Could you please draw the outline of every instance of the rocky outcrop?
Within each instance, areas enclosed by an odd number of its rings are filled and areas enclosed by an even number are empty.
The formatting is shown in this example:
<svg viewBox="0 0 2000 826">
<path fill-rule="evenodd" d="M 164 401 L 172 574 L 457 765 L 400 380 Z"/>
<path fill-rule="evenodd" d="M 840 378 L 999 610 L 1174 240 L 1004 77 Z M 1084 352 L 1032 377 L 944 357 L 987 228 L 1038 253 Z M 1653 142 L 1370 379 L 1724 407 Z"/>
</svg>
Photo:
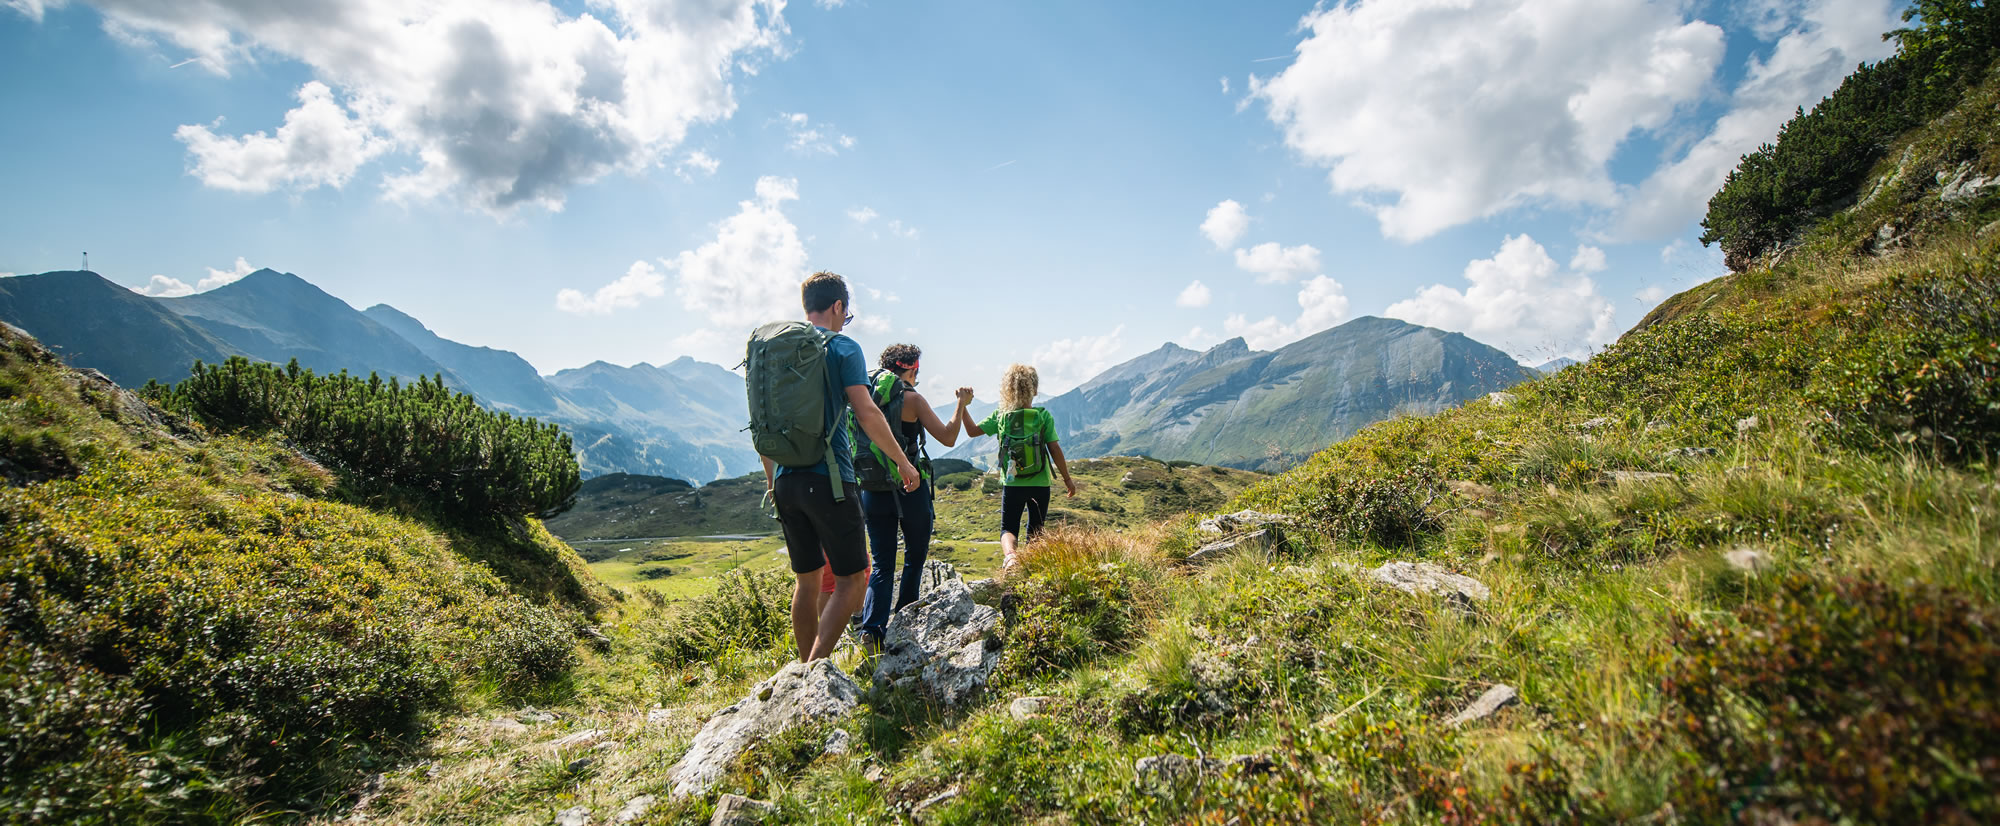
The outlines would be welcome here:
<svg viewBox="0 0 2000 826">
<path fill-rule="evenodd" d="M 1491 717 L 1500 710 L 1519 701 L 1518 691 L 1513 687 L 1502 684 L 1497 684 L 1491 687 L 1464 709 L 1446 721 L 1448 725 L 1456 727 Z"/>
<path fill-rule="evenodd" d="M 1248 550 L 1258 550 L 1275 551 L 1286 546 L 1287 540 L 1281 528 L 1274 526 L 1234 536 L 1204 545 L 1188 555 L 1184 561 L 1193 564 L 1206 564 L 1227 556 Z"/>
<path fill-rule="evenodd" d="M 1134 762 L 1135 781 L 1143 790 L 1162 791 L 1192 783 L 1205 775 L 1219 775 L 1232 771 L 1248 774 L 1268 772 L 1276 766 L 1270 757 L 1262 755 L 1240 755 L 1228 758 L 1192 757 L 1172 753 L 1140 758 Z"/>
<path fill-rule="evenodd" d="M 1288 546 L 1287 528 L 1296 523 L 1290 516 L 1247 510 L 1234 513 L 1212 516 L 1197 524 L 1197 533 L 1220 538 L 1208 542 L 1189 554 L 1184 561 L 1193 564 L 1205 564 L 1245 550 L 1278 550 Z"/>
<path fill-rule="evenodd" d="M 935 563 L 939 568 L 926 565 L 926 588 L 917 600 L 895 612 L 888 624 L 874 678 L 875 685 L 911 689 L 926 698 L 950 709 L 962 705 L 983 688 L 1000 661 L 1000 641 L 996 633 L 1002 617 L 997 610 L 976 603 L 969 587 L 947 563 Z"/>
<path fill-rule="evenodd" d="M 1235 513 L 1216 515 L 1203 520 L 1196 526 L 1199 532 L 1212 535 L 1224 535 L 1247 532 L 1274 526 L 1283 527 L 1293 525 L 1294 521 L 1291 517 L 1279 514 L 1265 513 L 1247 509 Z"/>
<path fill-rule="evenodd" d="M 766 817 L 776 811 L 776 806 L 770 803 L 754 800 L 735 794 L 725 794 L 718 801 L 709 826 L 750 826 L 763 822 Z"/>
<path fill-rule="evenodd" d="M 731 763 L 754 743 L 803 725 L 844 716 L 857 706 L 860 696 L 858 685 L 829 660 L 822 659 L 809 663 L 793 662 L 755 687 L 749 696 L 715 714 L 701 729 L 687 753 L 668 771 L 671 794 L 677 798 L 706 793 L 724 774 Z"/>
<path fill-rule="evenodd" d="M 1467 604 L 1486 601 L 1490 596 L 1490 591 L 1485 585 L 1469 577 L 1452 573 L 1433 563 L 1390 562 L 1366 573 L 1369 579 L 1411 594 L 1424 594 L 1441 596 Z"/>
</svg>

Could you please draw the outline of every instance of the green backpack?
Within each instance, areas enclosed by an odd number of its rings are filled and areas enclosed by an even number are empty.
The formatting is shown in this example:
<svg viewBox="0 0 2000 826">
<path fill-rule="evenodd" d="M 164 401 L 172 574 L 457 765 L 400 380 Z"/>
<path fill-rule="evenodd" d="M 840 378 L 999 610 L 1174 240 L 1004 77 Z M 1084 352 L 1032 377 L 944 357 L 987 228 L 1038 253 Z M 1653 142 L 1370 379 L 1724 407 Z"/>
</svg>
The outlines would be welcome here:
<svg viewBox="0 0 2000 826">
<path fill-rule="evenodd" d="M 755 451 L 781 467 L 808 468 L 825 461 L 836 501 L 845 499 L 837 461 L 832 446 L 834 418 L 828 408 L 829 382 L 827 366 L 827 346 L 834 334 L 800 320 L 769 323 L 755 330 L 748 342 L 745 362 L 751 437 Z"/>
<path fill-rule="evenodd" d="M 1012 410 L 1002 414 L 998 436 L 1000 444 L 999 466 L 1008 478 L 1019 479 L 1041 475 L 1047 468 L 1048 446 L 1043 436 L 1045 418 L 1049 415 L 1044 408 L 1033 407 Z"/>
<path fill-rule="evenodd" d="M 905 438 L 902 419 L 905 395 L 914 388 L 891 371 L 878 370 L 872 378 L 872 398 L 895 434 L 905 455 L 918 469 L 925 482 L 930 480 L 929 460 L 924 455 L 924 434 L 920 428 L 914 438 Z M 850 414 L 848 420 L 850 443 L 854 445 L 854 466 L 858 483 L 862 490 L 873 492 L 895 492 L 901 490 L 901 474 Z"/>
</svg>

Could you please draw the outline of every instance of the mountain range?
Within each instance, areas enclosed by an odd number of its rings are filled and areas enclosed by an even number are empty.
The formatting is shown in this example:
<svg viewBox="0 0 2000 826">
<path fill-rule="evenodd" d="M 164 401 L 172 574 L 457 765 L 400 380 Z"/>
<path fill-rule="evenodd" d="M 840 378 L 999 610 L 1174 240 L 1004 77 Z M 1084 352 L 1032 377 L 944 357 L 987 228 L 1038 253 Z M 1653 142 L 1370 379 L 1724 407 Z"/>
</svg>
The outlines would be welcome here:
<svg viewBox="0 0 2000 826">
<path fill-rule="evenodd" d="M 600 362 L 545 377 L 512 351 L 465 345 L 438 336 L 414 318 L 386 304 L 360 311 L 295 275 L 264 269 L 206 293 L 176 298 L 148 298 L 89 271 L 64 271 L 0 278 L 0 320 L 29 331 L 74 366 L 95 368 L 125 387 L 184 379 L 195 361 L 218 363 L 234 355 L 282 364 L 293 359 L 318 372 L 374 373 L 406 379 L 440 374 L 450 387 L 472 394 L 485 407 L 561 424 L 572 436 L 586 476 L 628 471 L 704 482 L 739 475 L 760 464 L 739 431 L 748 417 L 742 379 L 720 367 L 683 358 L 662 367 L 643 363 L 624 368 Z"/>
<path fill-rule="evenodd" d="M 279 364 L 294 359 L 312 370 L 413 378 L 435 374 L 490 408 L 559 424 L 572 435 L 585 476 L 627 472 L 704 482 L 750 473 L 760 465 L 741 432 L 747 415 L 743 378 L 725 368 L 684 357 L 665 365 L 595 363 L 543 376 L 516 353 L 445 340 L 416 319 L 384 303 L 361 312 L 296 275 L 265 269 L 205 293 L 177 298 L 150 298 L 84 270 L 0 278 L 0 318 L 33 334 L 75 366 L 96 368 L 126 387 L 181 380 L 195 361 L 216 363 L 235 355 Z M 1269 352 L 1253 350 L 1239 337 L 1200 352 L 1170 344 L 1109 369 L 1044 404 L 1056 417 L 1067 455 L 1079 458 L 1131 454 L 1259 470 L 1280 469 L 1391 414 L 1433 411 L 1533 377 L 1507 354 L 1458 334 L 1384 318 L 1363 317 Z M 989 467 L 997 450 L 988 436 L 939 454 Z M 972 411 L 982 417 L 995 405 L 975 401 Z"/>
<path fill-rule="evenodd" d="M 1199 352 L 1173 343 L 1109 369 L 1076 388 L 1042 403 L 1055 416 L 1066 455 L 1078 457 L 1132 454 L 1265 471 L 1285 468 L 1368 425 L 1397 414 L 1432 412 L 1535 377 L 1506 353 L 1459 334 L 1385 318 L 1362 317 L 1268 352 L 1253 350 L 1239 337 Z M 945 455 L 990 468 L 998 452 L 992 437 L 966 441 Z"/>
</svg>

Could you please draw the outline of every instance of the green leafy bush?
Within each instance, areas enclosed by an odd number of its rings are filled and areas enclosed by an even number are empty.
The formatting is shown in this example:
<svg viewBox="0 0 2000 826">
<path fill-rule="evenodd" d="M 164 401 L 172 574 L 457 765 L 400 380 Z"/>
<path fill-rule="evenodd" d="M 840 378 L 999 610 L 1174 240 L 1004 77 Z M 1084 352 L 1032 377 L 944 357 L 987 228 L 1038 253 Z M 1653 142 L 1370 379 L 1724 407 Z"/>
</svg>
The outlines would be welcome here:
<svg viewBox="0 0 2000 826">
<path fill-rule="evenodd" d="M 783 572 L 752 573 L 737 568 L 720 577 L 714 590 L 681 605 L 666 619 L 655 622 L 651 629 L 651 660 L 665 668 L 678 668 L 715 658 L 725 651 L 773 649 L 790 644 L 790 608 L 794 579 Z"/>
<path fill-rule="evenodd" d="M 425 377 L 408 386 L 372 375 L 365 380 L 344 373 L 321 377 L 293 362 L 283 368 L 234 356 L 223 365 L 195 365 L 192 376 L 171 388 L 150 384 L 146 394 L 161 405 L 224 431 L 277 431 L 306 450 L 372 483 L 421 492 L 466 515 L 556 515 L 572 506 L 582 482 L 570 440 L 557 426 L 483 410 L 469 394 L 454 393 L 438 378 Z"/>
<path fill-rule="evenodd" d="M 1443 527 L 1439 505 L 1445 491 L 1436 473 L 1425 467 L 1415 466 L 1389 477 L 1368 476 L 1356 479 L 1340 479 L 1322 485 L 1316 494 L 1307 499 L 1303 512 L 1305 519 L 1324 533 L 1338 540 L 1352 542 L 1368 542 L 1385 547 L 1408 547 L 1424 537 L 1440 532 Z"/>
<path fill-rule="evenodd" d="M 1801 576 L 1787 579 L 1771 595 L 1739 609 L 1733 623 L 1675 619 L 1669 652 L 1662 656 L 1663 692 L 1678 706 L 1671 723 L 1692 745 L 1686 775 L 1677 786 L 1677 808 L 1697 818 L 1736 816 L 1750 823 L 1778 817 L 1793 821 L 1907 823 L 1991 823 L 2000 812 L 2000 658 L 2000 645 L 1991 634 L 2000 617 L 1989 606 L 1957 591 L 1853 577 L 1824 584 Z"/>
<path fill-rule="evenodd" d="M 1012 589 L 1019 602 L 1009 633 L 1002 666 L 1011 675 L 1030 677 L 1083 663 L 1128 644 L 1139 628 L 1133 577 L 1125 565 L 1113 561 L 1098 565 L 1029 575 Z"/>
<path fill-rule="evenodd" d="M 946 475 L 938 478 L 937 482 L 940 486 L 962 491 L 970 489 L 975 481 L 979 480 L 980 474 L 976 471 L 967 471 Z"/>
<path fill-rule="evenodd" d="M 568 674 L 580 661 L 574 645 L 576 620 L 558 610 L 522 602 L 508 603 L 478 639 L 478 656 L 482 673 L 510 696 L 524 696 Z"/>
<path fill-rule="evenodd" d="M 1943 457 L 1984 459 L 2000 447 L 2000 274 L 1992 257 L 1973 263 L 1965 272 L 1896 284 L 1866 302 L 1855 314 L 1874 322 L 1865 336 L 1858 336 L 1848 356 L 1823 373 L 1811 389 L 1811 398 L 1821 406 L 1834 433 L 1851 441 L 1879 447 L 1897 442 L 1917 442 Z"/>
</svg>

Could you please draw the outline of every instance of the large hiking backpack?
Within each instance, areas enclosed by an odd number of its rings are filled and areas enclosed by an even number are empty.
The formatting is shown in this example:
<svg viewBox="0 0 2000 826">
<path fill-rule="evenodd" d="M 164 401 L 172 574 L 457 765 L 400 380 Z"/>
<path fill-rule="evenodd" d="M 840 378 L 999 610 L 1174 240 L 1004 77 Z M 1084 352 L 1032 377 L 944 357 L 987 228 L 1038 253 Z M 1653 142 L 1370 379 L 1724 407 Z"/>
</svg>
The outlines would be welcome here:
<svg viewBox="0 0 2000 826">
<path fill-rule="evenodd" d="M 905 396 L 914 387 L 894 373 L 886 370 L 878 370 L 872 377 L 872 398 L 884 416 L 903 451 L 927 482 L 930 478 L 928 457 L 924 455 L 924 436 L 920 427 L 913 437 L 905 434 L 902 420 Z M 850 440 L 854 447 L 854 465 L 858 484 L 862 490 L 872 492 L 896 492 L 901 490 L 901 475 L 885 454 L 850 417 Z"/>
<path fill-rule="evenodd" d="M 756 452 L 782 467 L 807 468 L 825 461 L 836 501 L 844 498 L 836 456 L 832 447 L 833 427 L 828 402 L 827 346 L 834 334 L 800 320 L 769 323 L 755 330 L 748 342 L 745 362 L 751 437 Z"/>
<path fill-rule="evenodd" d="M 1000 443 L 999 466 L 1008 478 L 1019 479 L 1041 475 L 1048 467 L 1048 446 L 1044 438 L 1044 418 L 1049 415 L 1044 408 L 1031 407 L 1008 411 L 1000 417 L 998 438 Z"/>
</svg>

